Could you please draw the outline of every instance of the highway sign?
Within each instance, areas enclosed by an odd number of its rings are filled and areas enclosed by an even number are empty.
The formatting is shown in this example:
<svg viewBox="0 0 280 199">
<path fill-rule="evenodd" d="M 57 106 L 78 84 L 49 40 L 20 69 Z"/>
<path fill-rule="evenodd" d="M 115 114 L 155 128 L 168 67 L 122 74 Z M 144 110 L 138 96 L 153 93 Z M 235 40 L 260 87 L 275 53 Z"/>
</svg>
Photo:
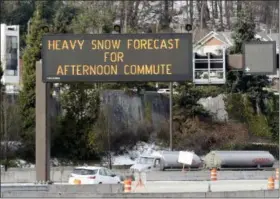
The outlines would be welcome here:
<svg viewBox="0 0 280 199">
<path fill-rule="evenodd" d="M 165 81 L 174 82 L 192 80 L 193 73 L 192 70 L 192 33 L 163 33 L 159 34 L 81 34 L 64 34 L 44 35 L 42 45 L 43 82 L 108 82 L 131 81 Z"/>
<path fill-rule="evenodd" d="M 268 41 L 270 42 L 263 41 L 252 41 L 254 42 L 249 42 L 244 44 L 243 47 L 243 61 L 244 71 L 246 74 L 265 75 L 269 75 L 276 74 L 276 67 L 277 69 L 276 62 L 277 64 L 276 57 L 276 42 L 274 41 Z"/>
</svg>

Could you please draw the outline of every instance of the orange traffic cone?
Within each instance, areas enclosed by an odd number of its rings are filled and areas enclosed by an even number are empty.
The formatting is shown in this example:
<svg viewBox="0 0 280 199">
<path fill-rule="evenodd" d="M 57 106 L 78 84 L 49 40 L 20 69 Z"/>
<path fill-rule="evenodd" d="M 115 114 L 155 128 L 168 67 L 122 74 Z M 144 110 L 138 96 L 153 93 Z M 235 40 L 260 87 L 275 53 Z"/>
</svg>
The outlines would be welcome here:
<svg viewBox="0 0 280 199">
<path fill-rule="evenodd" d="M 126 193 L 130 193 L 131 191 L 132 186 L 132 182 L 131 179 L 128 179 L 124 181 L 124 192 Z"/>
<path fill-rule="evenodd" d="M 217 179 L 217 172 L 216 168 L 213 168 L 211 171 L 211 177 L 210 175 L 211 181 L 216 181 Z"/>
<path fill-rule="evenodd" d="M 275 182 L 273 177 L 269 177 L 268 180 L 268 190 L 274 190 L 275 186 Z"/>
</svg>

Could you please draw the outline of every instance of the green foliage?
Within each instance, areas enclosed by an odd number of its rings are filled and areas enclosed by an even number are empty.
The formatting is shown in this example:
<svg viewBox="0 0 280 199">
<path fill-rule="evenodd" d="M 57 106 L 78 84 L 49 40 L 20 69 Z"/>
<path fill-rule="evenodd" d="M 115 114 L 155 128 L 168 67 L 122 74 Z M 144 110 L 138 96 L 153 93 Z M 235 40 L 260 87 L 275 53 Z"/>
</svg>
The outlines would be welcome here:
<svg viewBox="0 0 280 199">
<path fill-rule="evenodd" d="M 87 160 L 91 158 L 94 158 L 95 154 L 89 152 L 88 143 L 88 134 L 91 130 L 98 117 L 99 113 L 99 91 L 94 89 L 92 84 L 80 83 L 78 84 L 69 84 L 63 88 L 63 93 L 60 99 L 62 109 L 64 113 L 60 116 L 59 116 L 56 127 L 56 131 L 52 138 L 53 139 L 52 154 L 56 155 L 56 157 L 61 157 L 68 158 L 72 160 Z"/>
<path fill-rule="evenodd" d="M 98 153 L 103 150 L 98 147 L 92 147 L 98 145 L 97 140 L 95 144 L 95 140 L 97 134 L 92 133 L 92 129 L 96 127 L 97 118 L 102 116 L 99 112 L 100 101 L 99 94 L 100 85 L 96 84 L 77 83 L 63 84 L 61 86 L 63 93 L 60 97 L 61 108 L 65 113 L 59 116 L 56 122 L 55 133 L 53 137 L 53 143 L 52 150 L 54 155 L 61 158 L 62 157 L 77 161 L 84 160 L 95 159 Z M 64 32 L 85 33 L 89 33 L 94 30 L 99 30 L 105 24 L 111 23 L 112 16 L 108 10 L 104 15 L 99 13 L 102 11 L 91 5 L 92 2 L 83 2 L 89 6 L 87 7 L 74 7 L 68 4 L 61 7 L 59 11 L 57 11 L 53 21 L 54 27 L 54 31 Z"/>
<path fill-rule="evenodd" d="M 42 23 L 42 5 L 38 4 L 36 10 L 32 19 L 33 22 L 31 26 L 31 34 L 27 38 L 27 46 L 24 52 L 23 59 L 23 66 L 24 64 L 23 73 L 23 87 L 20 93 L 20 111 L 22 118 L 23 123 L 21 135 L 23 143 L 24 143 L 28 160 L 34 159 L 35 151 L 35 91 L 36 77 L 35 79 L 36 71 L 36 61 L 38 61 L 40 57 L 41 52 L 40 48 L 42 36 L 43 36 L 43 32 L 40 27 Z"/>
<path fill-rule="evenodd" d="M 198 116 L 206 117 L 209 116 L 208 112 L 204 110 L 203 106 L 197 103 L 200 98 L 204 97 L 203 89 L 200 89 L 203 87 L 196 87 L 192 84 L 187 82 L 179 84 L 179 85 L 177 89 L 179 93 L 179 95 L 174 95 L 174 119 L 181 119 L 185 122 L 186 118 L 192 117 L 191 118 Z"/>
<path fill-rule="evenodd" d="M 142 90 L 154 91 L 156 90 L 153 84 L 152 84 L 148 82 L 118 82 L 114 83 L 106 83 L 102 84 L 102 89 L 120 89 L 125 90 L 126 94 L 132 96 L 136 94 L 140 94 Z"/>
<path fill-rule="evenodd" d="M 121 126 L 118 131 L 114 129 L 109 121 L 109 117 L 101 110 L 98 120 L 94 125 L 92 129 L 88 135 L 88 146 L 91 151 L 101 156 L 108 154 L 109 149 L 113 153 L 117 154 L 121 154 L 132 148 L 137 142 L 142 141 L 146 142 L 148 141 L 153 130 L 150 125 L 150 124 L 145 122 L 136 124 L 132 127 L 130 127 L 123 123 L 117 126 Z"/>
<path fill-rule="evenodd" d="M 226 89 L 228 93 L 227 101 L 226 105 L 229 113 L 230 118 L 243 122 L 246 122 L 251 133 L 255 135 L 265 137 L 269 137 L 276 141 L 278 140 L 279 129 L 278 112 L 275 112 L 278 103 L 278 99 L 275 99 L 274 95 L 268 92 L 263 90 L 263 88 L 269 86 L 268 76 L 246 76 L 241 73 L 243 72 L 230 71 L 228 73 Z M 243 100 L 245 95 L 246 101 Z"/>
<path fill-rule="evenodd" d="M 255 35 L 255 24 L 253 16 L 248 7 L 247 6 L 241 10 L 239 14 L 238 12 L 238 17 L 236 22 L 233 26 L 233 32 L 232 37 L 234 41 L 234 45 L 232 49 L 231 48 L 231 53 L 234 54 L 242 53 L 242 46 L 244 42 L 247 42 L 253 40 Z"/>
<path fill-rule="evenodd" d="M 102 5 L 107 2 L 105 2 L 99 1 L 101 2 L 96 1 L 94 2 L 84 2 L 83 5 L 73 21 L 74 22 L 70 25 L 74 33 L 100 33 L 100 30 L 105 29 L 109 27 L 113 27 L 113 22 L 115 18 L 115 14 L 113 9 L 109 6 L 107 7 L 103 7 L 106 5 Z"/>
<path fill-rule="evenodd" d="M 271 131 L 271 136 L 273 141 L 277 143 L 279 142 L 279 97 L 274 95 L 271 96 L 271 97 L 266 100 L 264 104 L 265 104 L 266 109 L 264 112 L 267 117 L 268 123 L 270 127 Z"/>
<path fill-rule="evenodd" d="M 3 7 L 1 9 L 1 22 L 8 24 L 13 24 L 20 25 L 20 45 L 22 49 L 26 46 L 27 32 L 28 26 L 28 22 L 32 16 L 36 8 L 36 4 L 41 4 L 43 8 L 42 13 L 42 17 L 45 21 L 45 23 L 49 25 L 52 24 L 53 15 L 54 17 L 58 11 L 65 14 L 62 9 L 61 11 L 60 7 L 64 5 L 62 1 L 52 0 L 39 1 L 31 0 L 26 0 L 24 1 L 19 1 L 16 3 L 12 1 L 9 2 L 7 1 L 3 3 Z M 65 15 L 65 19 L 67 18 L 66 15 Z"/>
<path fill-rule="evenodd" d="M 201 98 L 214 97 L 218 96 L 219 94 L 223 94 L 224 92 L 224 88 L 220 86 L 215 86 L 212 85 L 208 86 L 195 86 L 194 89 L 198 91 L 200 94 Z"/>
<path fill-rule="evenodd" d="M 255 112 L 249 99 L 245 97 L 244 99 L 244 103 L 245 109 L 244 108 L 245 118 L 246 118 L 249 129 L 249 131 L 257 136 L 264 137 L 270 137 L 270 128 L 268 125 L 267 119 L 266 118 L 262 113 L 258 114 L 255 114 Z"/>
<path fill-rule="evenodd" d="M 225 98 L 224 98 L 226 106 L 226 110 L 228 113 L 230 118 L 234 120 L 242 121 L 242 122 L 246 121 L 246 117 L 244 113 L 245 105 L 243 102 L 243 95 L 238 93 L 232 93 L 234 94 L 230 94 Z"/>
<path fill-rule="evenodd" d="M 78 9 L 74 7 L 67 5 L 61 5 L 63 6 L 59 7 L 54 15 L 53 22 L 53 28 L 54 32 L 59 33 L 66 33 L 71 32 L 71 28 L 69 28 L 78 11 Z"/>
<path fill-rule="evenodd" d="M 250 100 L 249 96 L 246 94 L 241 94 L 236 93 L 232 94 L 229 94 L 225 100 L 226 102 L 227 111 L 229 115 L 229 117 L 243 123 L 247 124 L 250 133 L 251 133 L 256 136 L 262 137 L 266 137 L 270 138 L 271 136 L 271 128 L 267 120 L 266 116 L 261 113 L 257 114 L 256 113 Z"/>
<path fill-rule="evenodd" d="M 257 76 L 245 75 L 240 71 L 229 71 L 227 74 L 227 82 L 225 87 L 228 94 L 226 101 L 227 110 L 231 119 L 234 119 L 247 124 L 250 133 L 256 136 L 272 138 L 272 137 L 276 137 L 277 132 L 276 114 L 268 110 L 267 106 L 271 96 L 268 92 L 263 90 L 263 88 L 269 85 L 268 77 L 264 75 L 262 76 Z M 233 33 L 232 37 L 234 41 L 234 45 L 232 49 L 231 48 L 231 53 L 242 53 L 242 46 L 244 42 L 248 42 L 254 40 L 255 34 L 255 23 L 250 10 L 247 5 L 243 10 L 238 13 L 238 18 L 234 26 Z"/>
<path fill-rule="evenodd" d="M 108 141 L 110 141 L 109 138 L 109 133 L 110 133 L 108 117 L 104 111 L 100 111 L 98 118 L 98 121 L 94 124 L 93 128 L 89 131 L 88 138 L 88 145 L 91 151 L 93 151 L 99 154 L 104 154 L 106 153 L 104 152 L 109 150 L 109 145 Z"/>
<path fill-rule="evenodd" d="M 26 37 L 28 20 L 31 18 L 35 9 L 35 1 L 33 0 L 27 0 L 23 1 L 20 1 L 18 5 L 16 6 L 9 5 L 9 3 L 11 3 L 15 4 L 13 1 L 9 2 L 7 1 L 3 3 L 3 7 L 1 9 L 1 22 L 7 24 L 11 24 L 20 25 L 20 44 L 21 48 L 25 47 L 26 43 Z"/>
<path fill-rule="evenodd" d="M 18 167 L 18 165 L 16 161 L 15 160 L 3 159 L 5 160 L 0 160 L 0 165 L 4 165 L 10 168 L 13 167 Z"/>
<path fill-rule="evenodd" d="M 147 123 L 151 124 L 152 122 L 152 103 L 148 102 L 144 104 L 144 117 Z"/>
</svg>

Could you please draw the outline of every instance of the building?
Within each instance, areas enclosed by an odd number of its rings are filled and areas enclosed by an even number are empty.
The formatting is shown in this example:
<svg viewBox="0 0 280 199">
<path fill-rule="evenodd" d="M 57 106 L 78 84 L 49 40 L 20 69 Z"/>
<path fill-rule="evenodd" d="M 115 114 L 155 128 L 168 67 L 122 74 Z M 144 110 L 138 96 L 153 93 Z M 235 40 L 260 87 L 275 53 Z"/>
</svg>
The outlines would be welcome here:
<svg viewBox="0 0 280 199">
<path fill-rule="evenodd" d="M 193 82 L 196 84 L 225 84 L 226 80 L 226 48 L 222 48 L 220 53 L 219 54 L 207 53 L 197 53 L 195 52 L 193 56 Z"/>
<path fill-rule="evenodd" d="M 231 36 L 233 32 L 220 32 L 212 31 L 207 34 L 194 42 L 193 47 L 193 52 L 204 58 L 205 65 L 202 67 L 197 63 L 201 62 L 198 58 L 194 57 L 193 71 L 195 71 L 194 80 L 195 84 L 205 84 L 206 82 L 210 84 L 221 84 L 225 83 L 225 76 L 226 70 L 242 70 L 243 65 L 242 60 L 242 55 L 237 55 L 225 56 L 225 51 L 234 45 L 234 42 Z M 258 32 L 254 37 L 260 41 L 276 41 L 276 53 L 280 54 L 279 53 L 279 44 L 278 33 L 274 33 Z M 212 70 L 212 65 L 218 65 L 211 62 L 218 62 L 216 61 L 223 62 L 223 67 L 219 66 L 219 67 Z M 279 69 L 277 69 L 277 74 L 268 76 L 271 81 L 278 79 Z M 213 57 L 218 56 L 223 57 L 223 59 L 217 60 L 211 60 L 211 55 Z M 207 75 L 202 75 L 200 74 L 203 69 L 203 74 L 207 72 Z M 210 58 L 207 58 L 209 54 Z M 206 66 L 208 62 L 208 67 Z M 208 59 L 209 61 L 205 60 Z"/>
<path fill-rule="evenodd" d="M 2 82 L 5 86 L 5 92 L 8 94 L 17 94 L 19 90 L 20 72 L 20 46 L 19 48 L 20 42 L 20 34 L 19 25 L 11 25 L 1 24 L 1 62 L 2 68 L 4 73 L 2 78 Z"/>
<path fill-rule="evenodd" d="M 210 53 L 218 55 L 221 55 L 224 48 L 228 49 L 230 47 L 234 45 L 234 42 L 231 36 L 233 32 L 221 32 L 211 31 L 199 40 L 194 43 L 193 51 L 197 53 L 206 55 L 206 53 Z M 260 33 L 256 33 L 255 38 L 261 41 L 276 41 L 277 47 L 277 54 L 278 52 L 279 46 L 278 33 L 274 33 L 258 32 Z"/>
<path fill-rule="evenodd" d="M 224 84 L 226 81 L 226 50 L 232 45 L 232 41 L 228 39 L 228 33 L 223 33 L 219 34 L 213 31 L 207 34 L 202 38 L 195 41 L 193 47 L 194 56 L 193 59 L 193 69 L 194 73 L 193 75 L 195 84 Z"/>
<path fill-rule="evenodd" d="M 194 44 L 193 51 L 197 53 L 202 55 L 206 55 L 208 53 L 216 54 L 217 55 L 221 55 L 221 53 L 223 49 L 227 49 L 233 45 L 233 42 L 231 38 L 231 32 L 218 32 L 212 31 L 206 35 L 199 40 Z"/>
</svg>

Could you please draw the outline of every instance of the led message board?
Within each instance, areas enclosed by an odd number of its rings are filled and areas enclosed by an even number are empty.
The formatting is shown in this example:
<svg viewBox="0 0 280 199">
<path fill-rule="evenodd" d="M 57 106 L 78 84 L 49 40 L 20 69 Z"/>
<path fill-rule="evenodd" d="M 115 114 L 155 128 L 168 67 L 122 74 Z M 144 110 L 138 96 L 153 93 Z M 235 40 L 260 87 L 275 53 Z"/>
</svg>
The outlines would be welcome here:
<svg viewBox="0 0 280 199">
<path fill-rule="evenodd" d="M 192 37 L 191 33 L 164 33 L 162 34 L 84 34 L 80 35 L 76 34 L 64 34 L 44 35 L 42 43 L 42 55 L 43 77 L 43 82 L 99 82 L 140 81 L 167 81 L 171 82 L 191 80 L 193 76 L 192 65 Z"/>
</svg>

